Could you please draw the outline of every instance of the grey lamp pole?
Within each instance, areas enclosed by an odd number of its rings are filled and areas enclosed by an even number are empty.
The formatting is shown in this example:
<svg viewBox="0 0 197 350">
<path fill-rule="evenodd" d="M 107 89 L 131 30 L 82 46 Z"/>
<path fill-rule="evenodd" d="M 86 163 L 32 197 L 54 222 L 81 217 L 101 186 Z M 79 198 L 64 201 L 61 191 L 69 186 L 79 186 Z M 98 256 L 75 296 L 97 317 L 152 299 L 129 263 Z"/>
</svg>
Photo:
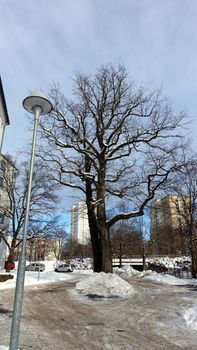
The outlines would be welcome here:
<svg viewBox="0 0 197 350">
<path fill-rule="evenodd" d="M 10 338 L 10 343 L 9 350 L 17 350 L 18 348 L 20 325 L 21 314 L 24 285 L 25 272 L 26 260 L 26 251 L 27 229 L 29 216 L 30 202 L 31 194 L 32 180 L 34 161 L 35 151 L 38 120 L 39 116 L 50 113 L 52 109 L 52 105 L 45 94 L 39 91 L 32 94 L 23 100 L 23 107 L 29 112 L 34 114 L 34 125 L 31 155 L 28 186 L 26 203 L 26 207 L 24 223 L 23 239 L 22 244 L 21 254 L 19 259 L 17 276 L 14 302 L 12 322 Z"/>
</svg>

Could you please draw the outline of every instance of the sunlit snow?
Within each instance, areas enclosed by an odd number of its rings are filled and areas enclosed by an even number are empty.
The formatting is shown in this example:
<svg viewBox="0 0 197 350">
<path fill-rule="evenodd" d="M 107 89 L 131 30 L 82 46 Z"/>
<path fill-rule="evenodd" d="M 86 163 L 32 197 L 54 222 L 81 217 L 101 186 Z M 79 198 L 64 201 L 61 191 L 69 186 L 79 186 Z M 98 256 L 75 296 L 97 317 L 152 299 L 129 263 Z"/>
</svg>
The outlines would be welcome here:
<svg viewBox="0 0 197 350">
<path fill-rule="evenodd" d="M 183 316 L 187 325 L 187 326 L 193 330 L 197 330 L 197 304 L 193 305 L 193 306 L 188 308 L 185 312 Z"/>
<path fill-rule="evenodd" d="M 94 273 L 86 279 L 77 283 L 76 286 L 77 291 L 83 294 L 91 296 L 112 297 L 129 295 L 133 293 L 134 293 L 133 287 L 127 282 L 125 281 L 117 275 L 115 274 L 100 272 L 102 273 Z"/>
<path fill-rule="evenodd" d="M 151 280 L 157 283 L 176 286 L 181 285 L 197 285 L 197 280 L 191 278 L 189 279 L 179 278 L 166 274 L 160 274 L 151 270 L 140 272 L 128 265 L 121 268 L 115 268 L 113 274 L 107 274 L 103 272 L 94 274 L 89 265 L 88 267 L 78 262 L 76 264 L 76 268 L 73 273 L 57 273 L 53 270 L 57 262 L 45 262 L 46 270 L 39 273 L 38 272 L 26 271 L 25 276 L 25 286 L 31 285 L 36 287 L 37 284 L 50 283 L 75 279 L 78 276 L 81 281 L 76 284 L 76 290 L 79 296 L 81 294 L 90 296 L 107 297 L 122 297 L 131 295 L 135 292 L 132 286 L 132 278 L 138 279 Z M 183 318 L 188 328 L 192 330 L 197 330 L 197 304 L 188 307 L 183 314 Z M 0 289 L 11 288 L 15 288 L 17 268 L 11 271 L 14 278 L 0 284 Z M 162 259 L 162 263 L 173 267 L 172 261 Z M 5 350 L 9 348 L 0 344 L 0 350 Z M 5 274 L 5 270 L 1 270 L 0 272 Z M 83 274 L 83 278 L 79 277 Z"/>
</svg>

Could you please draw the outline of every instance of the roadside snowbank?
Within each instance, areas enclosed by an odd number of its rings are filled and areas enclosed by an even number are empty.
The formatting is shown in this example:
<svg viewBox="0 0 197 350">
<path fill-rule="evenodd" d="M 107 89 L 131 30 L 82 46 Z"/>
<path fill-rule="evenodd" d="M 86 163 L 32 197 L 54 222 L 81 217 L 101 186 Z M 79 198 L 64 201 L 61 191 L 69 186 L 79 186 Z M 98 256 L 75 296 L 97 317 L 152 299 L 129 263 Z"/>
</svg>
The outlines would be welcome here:
<svg viewBox="0 0 197 350">
<path fill-rule="evenodd" d="M 26 271 L 25 274 L 25 286 L 40 285 L 38 284 L 52 283 L 54 282 L 63 281 L 74 278 L 75 277 L 70 274 L 66 274 L 60 273 L 57 274 L 52 272 L 43 271 L 45 272 L 40 272 L 40 276 L 38 272 L 32 272 Z M 16 282 L 16 271 L 11 271 L 12 275 L 14 275 L 14 278 L 12 279 L 7 280 L 6 282 L 0 283 L 0 290 L 10 288 L 15 288 Z"/>
<path fill-rule="evenodd" d="M 101 272 L 99 273 L 94 273 L 86 279 L 77 283 L 76 285 L 76 289 L 79 293 L 90 296 L 109 297 L 115 297 L 119 296 L 120 297 L 129 295 L 134 293 L 134 290 L 132 286 L 127 282 L 115 274 Z"/>
<path fill-rule="evenodd" d="M 37 285 L 39 284 L 50 283 L 72 279 L 75 277 L 74 274 L 81 273 L 85 274 L 88 273 L 88 274 L 93 272 L 91 269 L 92 265 L 91 264 L 91 259 L 86 258 L 81 261 L 78 259 L 74 259 L 73 258 L 72 263 L 74 267 L 74 270 L 72 274 L 64 273 L 55 273 L 54 268 L 62 261 L 43 261 L 41 262 L 45 264 L 45 271 L 40 272 L 28 271 L 25 272 L 25 286 Z M 16 279 L 18 264 L 16 261 L 15 266 L 16 266 L 10 273 L 15 277 L 12 279 L 10 279 L 5 282 L 1 283 L 0 284 L 0 289 L 15 288 L 16 283 Z M 0 273 L 5 274 L 6 274 L 5 270 L 0 270 Z M 28 266 L 29 262 L 27 262 Z"/>
</svg>

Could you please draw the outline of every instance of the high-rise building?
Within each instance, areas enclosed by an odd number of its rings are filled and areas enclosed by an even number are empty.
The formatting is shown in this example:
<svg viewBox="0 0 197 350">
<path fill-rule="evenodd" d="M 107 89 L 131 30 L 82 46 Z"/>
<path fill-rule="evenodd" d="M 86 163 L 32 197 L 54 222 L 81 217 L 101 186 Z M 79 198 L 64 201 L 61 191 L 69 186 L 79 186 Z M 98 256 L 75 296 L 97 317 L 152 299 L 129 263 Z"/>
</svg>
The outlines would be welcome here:
<svg viewBox="0 0 197 350">
<path fill-rule="evenodd" d="M 79 244 L 85 245 L 88 244 L 90 237 L 90 233 L 89 224 L 88 220 L 87 207 L 85 202 L 80 202 L 78 203 L 73 205 L 71 211 L 71 237 L 76 240 Z"/>
<path fill-rule="evenodd" d="M 182 196 L 172 195 L 167 195 L 166 197 L 153 201 L 151 205 L 151 236 L 154 241 L 154 246 L 153 250 L 155 254 L 181 254 L 183 247 L 183 242 L 182 242 L 185 223 L 184 218 L 188 215 L 186 206 Z"/>
</svg>

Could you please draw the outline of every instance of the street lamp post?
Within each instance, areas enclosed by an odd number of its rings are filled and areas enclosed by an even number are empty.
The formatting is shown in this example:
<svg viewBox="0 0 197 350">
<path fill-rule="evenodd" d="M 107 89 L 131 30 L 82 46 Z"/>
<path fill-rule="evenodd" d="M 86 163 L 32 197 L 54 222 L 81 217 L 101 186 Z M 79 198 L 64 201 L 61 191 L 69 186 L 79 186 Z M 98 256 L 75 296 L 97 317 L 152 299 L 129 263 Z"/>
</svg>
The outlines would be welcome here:
<svg viewBox="0 0 197 350">
<path fill-rule="evenodd" d="M 21 314 L 24 285 L 25 272 L 26 260 L 26 250 L 27 230 L 29 215 L 30 203 L 32 182 L 33 170 L 35 153 L 36 139 L 38 123 L 39 116 L 50 113 L 52 109 L 52 105 L 45 94 L 39 91 L 32 94 L 23 100 L 23 107 L 29 112 L 34 114 L 34 126 L 32 143 L 29 176 L 27 195 L 26 204 L 26 209 L 25 213 L 24 226 L 23 237 L 21 253 L 19 260 L 18 267 L 15 294 L 12 322 L 10 340 L 9 350 L 17 350 L 18 348 L 20 325 Z"/>
</svg>

